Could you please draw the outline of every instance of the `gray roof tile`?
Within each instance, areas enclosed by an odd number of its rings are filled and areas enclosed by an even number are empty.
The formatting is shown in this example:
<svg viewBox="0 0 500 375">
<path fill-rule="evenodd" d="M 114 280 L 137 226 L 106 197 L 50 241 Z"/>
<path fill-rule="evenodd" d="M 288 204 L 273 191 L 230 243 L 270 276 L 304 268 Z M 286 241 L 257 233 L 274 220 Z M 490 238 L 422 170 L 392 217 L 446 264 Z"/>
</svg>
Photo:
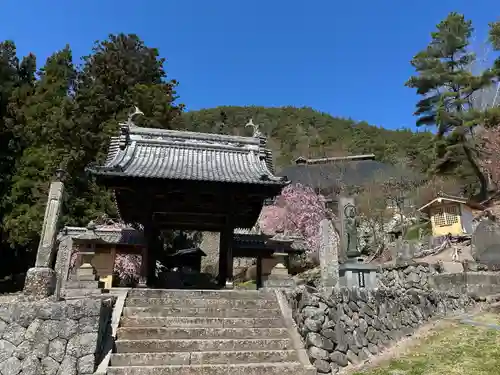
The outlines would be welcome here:
<svg viewBox="0 0 500 375">
<path fill-rule="evenodd" d="M 286 184 L 286 178 L 277 177 L 272 173 L 273 167 L 270 161 L 270 151 L 265 148 L 266 144 L 265 138 L 259 137 L 246 137 L 199 133 L 159 129 L 140 128 L 136 126 L 122 127 L 122 135 L 111 139 L 109 150 L 105 163 L 101 166 L 92 166 L 87 169 L 96 175 L 110 175 L 149 178 L 227 182 L 261 184 L 275 184 L 282 185 Z"/>
</svg>

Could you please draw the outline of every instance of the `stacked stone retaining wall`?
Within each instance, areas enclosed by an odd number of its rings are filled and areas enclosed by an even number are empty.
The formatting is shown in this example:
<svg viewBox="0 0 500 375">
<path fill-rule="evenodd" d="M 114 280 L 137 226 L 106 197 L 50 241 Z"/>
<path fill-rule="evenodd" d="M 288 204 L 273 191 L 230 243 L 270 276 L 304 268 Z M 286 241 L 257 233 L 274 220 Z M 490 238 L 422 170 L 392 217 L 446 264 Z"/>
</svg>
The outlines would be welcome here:
<svg viewBox="0 0 500 375">
<path fill-rule="evenodd" d="M 433 286 L 436 290 L 445 291 L 450 291 L 456 293 L 464 293 L 479 297 L 486 297 L 492 295 L 500 294 L 500 272 L 461 272 L 463 273 L 442 274 L 436 275 L 432 278 Z"/>
<path fill-rule="evenodd" d="M 286 294 L 293 311 L 293 316 L 303 340 L 312 364 L 316 367 L 318 373 L 328 373 L 335 374 L 344 367 L 359 364 L 400 339 L 411 334 L 431 318 L 463 311 L 473 304 L 473 300 L 465 295 L 456 295 L 413 289 L 406 290 L 398 287 L 389 289 L 380 289 L 372 291 L 342 288 L 334 292 L 330 298 L 324 298 L 318 293 L 312 293 L 304 286 Z"/>
<path fill-rule="evenodd" d="M 399 288 L 408 289 L 413 288 L 423 290 L 429 290 L 433 288 L 432 278 L 439 273 L 439 266 L 425 263 L 416 263 L 413 262 L 394 265 L 389 265 L 385 264 L 379 267 L 378 273 L 379 273 L 378 279 L 379 287 L 386 288 Z"/>
<path fill-rule="evenodd" d="M 466 294 L 476 297 L 484 297 L 496 294 L 500 294 L 500 272 L 491 270 L 488 266 L 475 263 L 466 265 L 465 272 L 453 273 L 443 273 L 439 264 L 429 264 L 421 262 L 410 262 L 396 265 L 383 265 L 379 267 L 378 274 L 378 286 L 381 288 L 392 288 L 409 289 L 411 288 L 428 291 L 432 290 L 436 291 Z"/>
<path fill-rule="evenodd" d="M 92 375 L 100 358 L 111 315 L 113 300 L 89 299 L 53 302 L 49 300 L 34 302 L 25 302 L 13 301 L 9 303 L 0 304 L 0 374 L 5 375 Z"/>
</svg>

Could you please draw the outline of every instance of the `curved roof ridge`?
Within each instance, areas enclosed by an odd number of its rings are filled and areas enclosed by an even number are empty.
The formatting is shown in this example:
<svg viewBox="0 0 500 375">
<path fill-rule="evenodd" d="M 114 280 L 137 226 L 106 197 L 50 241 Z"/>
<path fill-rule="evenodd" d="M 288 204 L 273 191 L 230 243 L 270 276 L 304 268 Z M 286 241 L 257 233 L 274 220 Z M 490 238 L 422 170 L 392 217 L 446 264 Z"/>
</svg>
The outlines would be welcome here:
<svg viewBox="0 0 500 375">
<path fill-rule="evenodd" d="M 259 145 L 260 141 L 259 137 L 254 137 L 219 134 L 209 133 L 203 133 L 190 131 L 154 128 L 145 128 L 135 126 L 129 127 L 129 131 L 130 136 L 140 136 L 146 138 L 154 137 L 171 138 L 176 138 L 189 140 L 225 142 L 233 143 L 252 144 Z"/>
<path fill-rule="evenodd" d="M 105 164 L 100 166 L 89 166 L 88 170 L 93 174 L 143 178 L 152 178 L 259 184 L 276 184 L 284 186 L 288 183 L 286 177 L 279 177 L 274 175 L 272 163 L 264 136 L 249 137 L 232 136 L 171 130 L 147 128 L 142 128 L 129 124 L 122 124 L 120 131 L 120 136 L 112 138 Z"/>
</svg>

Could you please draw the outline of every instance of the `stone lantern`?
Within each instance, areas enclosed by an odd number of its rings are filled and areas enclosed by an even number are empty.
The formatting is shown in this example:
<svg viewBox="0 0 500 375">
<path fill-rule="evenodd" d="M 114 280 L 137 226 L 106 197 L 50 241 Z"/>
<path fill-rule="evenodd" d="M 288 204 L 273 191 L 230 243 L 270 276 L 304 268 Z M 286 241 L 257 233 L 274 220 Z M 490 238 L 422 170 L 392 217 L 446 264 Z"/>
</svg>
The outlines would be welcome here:
<svg viewBox="0 0 500 375">
<path fill-rule="evenodd" d="M 264 288 L 284 288 L 293 287 L 295 284 L 292 277 L 288 272 L 288 260 L 289 255 L 287 251 L 293 242 L 293 239 L 288 237 L 283 232 L 279 232 L 274 236 L 266 241 L 267 243 L 276 249 L 272 255 L 276 262 L 276 264 L 271 271 L 271 272 L 263 281 Z"/>
</svg>

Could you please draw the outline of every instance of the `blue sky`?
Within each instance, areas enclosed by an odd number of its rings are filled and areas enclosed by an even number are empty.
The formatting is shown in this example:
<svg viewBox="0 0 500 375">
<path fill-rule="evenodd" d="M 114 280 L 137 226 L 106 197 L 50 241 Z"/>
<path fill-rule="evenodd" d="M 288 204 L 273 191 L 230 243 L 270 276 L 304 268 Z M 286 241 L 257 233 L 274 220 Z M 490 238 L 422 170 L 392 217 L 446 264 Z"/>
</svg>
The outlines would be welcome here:
<svg viewBox="0 0 500 375">
<path fill-rule="evenodd" d="M 412 115 L 417 98 L 411 90 L 404 87 L 404 82 L 413 73 L 409 61 L 416 52 L 425 46 L 435 25 L 451 11 L 462 12 L 475 23 L 478 43 L 486 39 L 487 23 L 498 18 L 498 0 L 422 0 L 417 2 L 406 0 L 346 1 L 324 0 L 299 1 L 295 0 L 181 0 L 120 0 L 88 0 L 81 2 L 65 0 L 23 0 L 1 0 L 0 10 L 3 15 L 0 25 L 0 39 L 14 39 L 20 54 L 36 53 L 40 65 L 54 51 L 69 43 L 76 58 L 88 53 L 94 41 L 116 32 L 136 33 L 149 45 L 159 48 L 161 55 L 167 58 L 166 69 L 170 77 L 180 81 L 179 94 L 189 110 L 225 105 L 309 106 L 336 116 L 349 117 L 389 128 L 412 127 L 415 121 Z"/>
</svg>

